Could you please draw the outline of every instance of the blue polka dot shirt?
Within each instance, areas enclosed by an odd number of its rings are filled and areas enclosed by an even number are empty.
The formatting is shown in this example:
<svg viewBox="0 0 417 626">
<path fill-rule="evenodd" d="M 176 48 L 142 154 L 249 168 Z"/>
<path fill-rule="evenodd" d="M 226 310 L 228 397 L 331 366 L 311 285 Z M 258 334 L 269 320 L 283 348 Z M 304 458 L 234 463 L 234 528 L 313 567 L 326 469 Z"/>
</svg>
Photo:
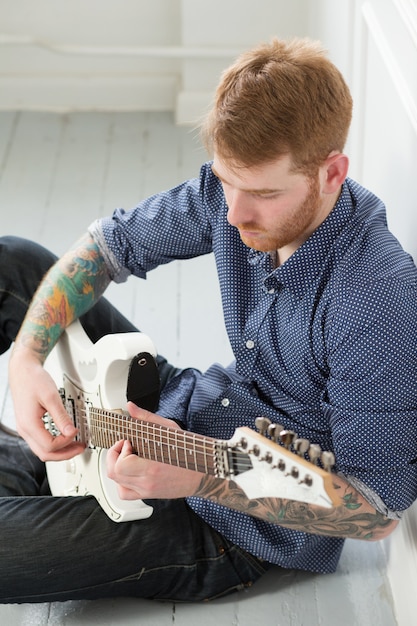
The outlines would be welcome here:
<svg viewBox="0 0 417 626">
<path fill-rule="evenodd" d="M 208 163 L 202 166 L 199 177 L 145 200 L 129 211 L 117 209 L 111 217 L 97 221 L 89 228 L 102 250 L 114 281 L 124 281 L 130 273 L 143 278 L 149 270 L 174 259 L 185 259 L 213 252 L 216 260 L 226 327 L 236 361 L 225 369 L 217 364 L 202 374 L 190 368 L 171 380 L 162 393 L 159 414 L 182 421 L 188 430 L 227 440 L 239 426 L 254 427 L 254 419 L 261 414 L 334 453 L 337 471 L 343 475 L 381 512 L 394 518 L 416 500 L 417 488 L 417 272 L 413 262 L 387 228 L 385 209 L 381 201 L 354 181 L 347 179 L 334 210 L 312 235 L 282 266 L 276 268 L 271 255 L 248 249 L 241 241 L 237 230 L 226 222 L 227 208 L 221 185 Z M 223 507 L 202 498 L 189 498 L 189 505 L 213 527 L 249 553 L 281 566 L 320 572 L 334 572 L 343 546 L 343 539 L 319 536 L 287 529 Z"/>
</svg>

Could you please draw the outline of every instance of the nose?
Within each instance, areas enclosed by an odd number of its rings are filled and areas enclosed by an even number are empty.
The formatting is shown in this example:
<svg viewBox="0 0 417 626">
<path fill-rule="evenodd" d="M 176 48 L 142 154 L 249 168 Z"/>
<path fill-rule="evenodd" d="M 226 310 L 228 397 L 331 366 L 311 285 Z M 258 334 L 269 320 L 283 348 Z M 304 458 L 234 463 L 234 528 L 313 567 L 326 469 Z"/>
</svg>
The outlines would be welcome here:
<svg viewBox="0 0 417 626">
<path fill-rule="evenodd" d="M 231 190 L 229 189 L 225 195 L 228 208 L 227 217 L 228 222 L 233 226 L 237 226 L 240 224 L 245 224 L 253 221 L 253 202 L 248 193 L 235 189 Z"/>
</svg>

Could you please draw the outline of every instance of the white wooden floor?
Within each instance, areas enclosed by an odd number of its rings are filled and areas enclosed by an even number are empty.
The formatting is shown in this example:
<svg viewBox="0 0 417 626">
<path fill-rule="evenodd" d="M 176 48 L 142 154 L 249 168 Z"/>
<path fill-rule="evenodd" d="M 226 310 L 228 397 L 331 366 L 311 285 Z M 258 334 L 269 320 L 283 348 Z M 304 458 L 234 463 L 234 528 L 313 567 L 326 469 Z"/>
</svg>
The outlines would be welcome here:
<svg viewBox="0 0 417 626">
<path fill-rule="evenodd" d="M 170 114 L 110 113 L 81 113 L 66 115 L 6 112 L 0 114 L 0 199 L 1 233 L 32 238 L 60 254 L 79 236 L 96 216 L 107 214 L 116 206 L 130 207 L 142 198 L 196 174 L 205 156 L 191 130 L 174 127 Z M 252 626 L 259 623 L 277 626 L 395 626 L 397 622 L 385 571 L 385 560 L 382 545 L 348 541 L 336 575 L 317 576 L 299 572 L 270 571 L 258 584 L 248 591 L 210 604 L 196 605 L 175 605 L 128 599 L 27 605 L 0 605 L 0 623 L 10 626 L 88 625 L 195 626 Z M 214 361 L 227 363 L 231 357 L 222 323 L 219 297 L 211 257 L 176 263 L 154 271 L 147 281 L 131 280 L 126 285 L 110 287 L 108 296 L 118 307 L 154 339 L 160 352 L 180 366 L 193 365 L 204 369 Z M 7 354 L 0 358 L 0 418 L 13 425 L 13 413 L 7 389 Z"/>
</svg>

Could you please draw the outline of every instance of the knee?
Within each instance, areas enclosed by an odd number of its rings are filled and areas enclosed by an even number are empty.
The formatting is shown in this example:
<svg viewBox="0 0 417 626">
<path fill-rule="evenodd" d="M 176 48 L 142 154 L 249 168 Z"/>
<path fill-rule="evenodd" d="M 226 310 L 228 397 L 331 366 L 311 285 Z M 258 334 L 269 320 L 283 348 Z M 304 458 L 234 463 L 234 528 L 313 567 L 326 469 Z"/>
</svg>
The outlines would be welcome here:
<svg viewBox="0 0 417 626">
<path fill-rule="evenodd" d="M 23 268 L 27 271 L 30 267 L 34 271 L 40 271 L 43 275 L 56 260 L 56 258 L 54 254 L 36 242 L 17 236 L 0 236 L 0 264 L 2 268 L 6 268 L 10 270 L 15 267 Z"/>
</svg>

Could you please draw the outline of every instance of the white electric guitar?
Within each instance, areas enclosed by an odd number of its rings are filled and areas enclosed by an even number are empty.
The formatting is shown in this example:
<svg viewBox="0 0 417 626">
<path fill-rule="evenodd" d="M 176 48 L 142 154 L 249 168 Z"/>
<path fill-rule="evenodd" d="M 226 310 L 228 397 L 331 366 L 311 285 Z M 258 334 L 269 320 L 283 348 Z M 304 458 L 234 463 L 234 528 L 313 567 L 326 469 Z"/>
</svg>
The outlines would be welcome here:
<svg viewBox="0 0 417 626">
<path fill-rule="evenodd" d="M 126 383 L 132 360 L 141 354 L 156 356 L 155 348 L 149 337 L 139 332 L 107 335 L 93 345 L 77 320 L 67 329 L 47 360 L 46 367 L 53 377 L 61 393 L 64 404 L 79 432 L 77 438 L 87 446 L 83 453 L 67 461 L 47 461 L 47 472 L 52 494 L 56 496 L 93 495 L 110 518 L 119 522 L 150 517 L 153 508 L 140 500 L 128 501 L 119 499 L 116 484 L 106 476 L 106 450 L 120 440 L 129 440 L 135 453 L 144 458 L 209 474 L 216 477 L 234 481 L 245 493 L 249 499 L 275 497 L 292 499 L 329 508 L 337 504 L 339 499 L 334 488 L 330 471 L 334 461 L 333 455 L 322 451 L 316 446 L 264 418 L 257 418 L 256 425 L 261 434 L 247 427 L 237 428 L 231 440 L 219 440 L 193 433 L 135 419 L 122 410 L 126 403 Z M 55 435 L 60 434 L 47 414 L 44 418 L 46 428 Z M 319 459 L 324 469 L 317 464 Z M 311 460 L 306 460 L 306 452 Z"/>
</svg>

